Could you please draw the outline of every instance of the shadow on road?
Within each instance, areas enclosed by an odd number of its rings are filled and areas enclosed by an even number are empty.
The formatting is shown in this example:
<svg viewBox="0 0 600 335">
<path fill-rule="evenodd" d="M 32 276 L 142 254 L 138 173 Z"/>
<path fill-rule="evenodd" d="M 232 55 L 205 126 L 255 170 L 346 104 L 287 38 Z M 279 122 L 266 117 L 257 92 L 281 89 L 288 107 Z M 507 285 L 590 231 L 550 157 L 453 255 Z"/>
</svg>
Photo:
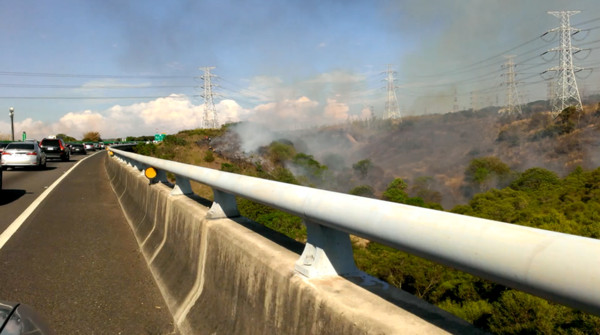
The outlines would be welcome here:
<svg viewBox="0 0 600 335">
<path fill-rule="evenodd" d="M 58 168 L 54 166 L 46 166 L 45 168 L 35 167 L 11 167 L 5 168 L 4 172 L 6 173 L 10 173 L 12 171 L 29 171 L 34 172 L 42 170 L 42 171 L 49 170 L 54 170 Z"/>
<path fill-rule="evenodd" d="M 8 204 L 20 198 L 21 197 L 26 194 L 25 190 L 3 189 L 4 190 L 0 190 L 0 206 Z"/>
</svg>

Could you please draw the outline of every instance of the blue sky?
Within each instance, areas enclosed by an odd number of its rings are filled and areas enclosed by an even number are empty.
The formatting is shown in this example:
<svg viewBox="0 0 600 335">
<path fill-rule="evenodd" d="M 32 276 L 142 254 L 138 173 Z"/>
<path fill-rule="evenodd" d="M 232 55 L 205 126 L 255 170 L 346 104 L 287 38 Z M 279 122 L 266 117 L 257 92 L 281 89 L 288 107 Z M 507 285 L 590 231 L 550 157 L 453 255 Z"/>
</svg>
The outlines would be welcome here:
<svg viewBox="0 0 600 335">
<path fill-rule="evenodd" d="M 553 0 L 371 1 L 278 1 L 272 0 L 254 1 L 212 0 L 208 1 L 42 0 L 0 1 L 0 109 L 6 109 L 5 117 L 0 119 L 0 138 L 10 133 L 8 107 L 15 107 L 15 132 L 38 138 L 62 132 L 80 139 L 86 131 L 99 131 L 105 138 L 179 131 L 201 125 L 202 108 L 200 67 L 214 66 L 217 111 L 220 122 L 247 120 L 268 123 L 273 127 L 290 128 L 337 122 L 367 116 L 370 105 L 380 117 L 385 101 L 384 74 L 387 64 L 393 64 L 397 80 L 397 94 L 402 115 L 450 112 L 456 95 L 460 109 L 504 102 L 502 67 L 505 53 L 515 53 L 522 100 L 546 99 L 546 82 L 537 74 L 557 64 L 536 55 L 557 45 L 557 40 L 536 38 L 560 24 L 558 19 L 545 13 L 549 10 L 582 10 L 571 18 L 571 24 L 589 30 L 579 43 L 592 50 L 577 63 L 590 68 L 600 67 L 600 42 L 600 3 L 596 0 L 562 1 Z M 589 77 L 578 82 L 581 90 L 590 93 L 598 92 L 600 69 L 595 69 Z"/>
</svg>

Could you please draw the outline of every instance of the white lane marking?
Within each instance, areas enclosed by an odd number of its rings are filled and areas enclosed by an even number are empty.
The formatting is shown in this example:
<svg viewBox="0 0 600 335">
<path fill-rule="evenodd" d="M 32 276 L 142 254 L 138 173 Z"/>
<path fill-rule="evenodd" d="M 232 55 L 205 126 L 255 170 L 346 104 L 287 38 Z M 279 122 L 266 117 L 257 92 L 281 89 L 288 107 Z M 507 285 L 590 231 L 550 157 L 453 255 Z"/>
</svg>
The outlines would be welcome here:
<svg viewBox="0 0 600 335">
<path fill-rule="evenodd" d="M 8 227 L 5 231 L 0 234 L 0 251 L 6 243 L 14 234 L 31 214 L 39 205 L 50 193 L 71 171 L 81 163 L 94 155 L 90 155 L 80 160 L 68 170 L 60 177 L 50 186 L 32 203 L 29 206 L 26 210 L 22 212 L 20 216 L 15 219 Z"/>
</svg>

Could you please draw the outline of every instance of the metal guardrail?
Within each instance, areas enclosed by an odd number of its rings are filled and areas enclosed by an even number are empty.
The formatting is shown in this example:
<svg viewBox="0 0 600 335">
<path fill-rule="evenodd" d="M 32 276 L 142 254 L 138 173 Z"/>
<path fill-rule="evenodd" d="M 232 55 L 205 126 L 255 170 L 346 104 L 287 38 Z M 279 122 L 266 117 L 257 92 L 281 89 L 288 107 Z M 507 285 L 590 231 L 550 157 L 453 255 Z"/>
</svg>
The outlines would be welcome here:
<svg viewBox="0 0 600 335">
<path fill-rule="evenodd" d="M 156 168 L 159 181 L 166 181 L 166 171 L 177 176 L 171 195 L 192 194 L 190 180 L 210 186 L 214 193 L 214 201 L 207 217 L 213 219 L 239 216 L 235 197 L 239 196 L 302 217 L 307 228 L 307 242 L 303 253 L 294 268 L 297 272 L 310 278 L 319 276 L 352 274 L 358 271 L 354 263 L 349 235 L 351 234 L 401 250 L 543 298 L 595 314 L 600 316 L 600 240 L 571 235 L 417 207 L 266 180 L 140 155 L 111 148 L 115 156 L 142 171 L 147 167 Z"/>
</svg>

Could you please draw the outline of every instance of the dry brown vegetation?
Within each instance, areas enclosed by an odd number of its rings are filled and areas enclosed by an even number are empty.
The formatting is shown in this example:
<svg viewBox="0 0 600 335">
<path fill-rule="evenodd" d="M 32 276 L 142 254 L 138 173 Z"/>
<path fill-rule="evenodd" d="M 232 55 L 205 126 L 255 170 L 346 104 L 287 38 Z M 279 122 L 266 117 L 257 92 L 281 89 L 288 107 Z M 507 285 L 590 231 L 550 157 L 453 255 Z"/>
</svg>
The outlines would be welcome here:
<svg viewBox="0 0 600 335">
<path fill-rule="evenodd" d="M 357 122 L 280 134 L 273 141 L 285 139 L 299 153 L 306 153 L 328 168 L 327 180 L 321 186 L 313 182 L 312 186 L 347 192 L 360 185 L 370 185 L 378 197 L 395 178 L 401 178 L 411 185 L 417 180 L 425 177 L 433 180 L 427 187 L 441 195 L 441 203 L 446 209 L 467 202 L 471 194 L 465 191 L 465 171 L 471 160 L 482 157 L 497 157 L 514 171 L 521 172 L 533 167 L 542 167 L 563 176 L 579 166 L 585 169 L 592 169 L 600 166 L 600 108 L 596 103 L 586 105 L 583 112 L 574 118 L 574 125 L 565 132 L 559 118 L 553 118 L 541 103 L 529 105 L 520 116 L 499 115 L 497 107 L 479 111 L 465 111 L 440 115 L 429 115 L 403 118 L 401 122 L 381 120 L 366 122 Z M 266 147 L 258 147 L 252 152 L 244 152 L 240 149 L 244 139 L 236 133 L 236 124 L 217 131 L 203 130 L 183 131 L 175 136 L 186 141 L 184 146 L 171 146 L 172 159 L 196 165 L 217 169 L 232 168 L 237 172 L 256 175 L 256 166 L 270 172 L 281 164 Z M 352 165 L 366 158 L 372 163 L 368 173 L 360 178 L 352 170 Z M 213 195 L 209 188 L 194 184 L 194 190 L 200 195 L 210 199 Z M 211 154 L 214 160 L 208 162 L 206 156 Z"/>
</svg>

